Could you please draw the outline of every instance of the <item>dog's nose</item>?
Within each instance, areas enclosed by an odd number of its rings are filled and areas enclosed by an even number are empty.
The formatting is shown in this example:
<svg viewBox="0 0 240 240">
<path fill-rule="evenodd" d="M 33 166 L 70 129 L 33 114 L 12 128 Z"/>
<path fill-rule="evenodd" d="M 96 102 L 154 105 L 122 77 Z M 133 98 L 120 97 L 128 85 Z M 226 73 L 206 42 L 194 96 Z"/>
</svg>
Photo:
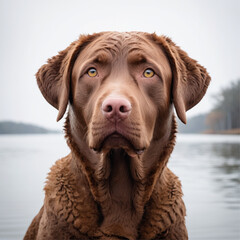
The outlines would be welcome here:
<svg viewBox="0 0 240 240">
<path fill-rule="evenodd" d="M 126 119 L 130 113 L 132 109 L 131 103 L 126 99 L 122 97 L 109 97 L 105 99 L 102 104 L 102 112 L 103 114 L 108 120 L 113 121 L 120 121 Z"/>
</svg>

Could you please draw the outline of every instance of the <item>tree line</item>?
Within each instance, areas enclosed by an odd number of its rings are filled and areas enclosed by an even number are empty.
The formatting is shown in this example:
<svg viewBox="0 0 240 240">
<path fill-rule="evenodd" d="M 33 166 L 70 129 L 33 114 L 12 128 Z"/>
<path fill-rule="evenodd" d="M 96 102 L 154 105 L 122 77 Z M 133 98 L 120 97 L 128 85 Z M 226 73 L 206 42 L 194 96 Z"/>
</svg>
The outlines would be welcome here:
<svg viewBox="0 0 240 240">
<path fill-rule="evenodd" d="M 206 116 L 206 123 L 207 127 L 213 131 L 218 131 L 234 129 L 239 129 L 240 127 L 240 79 L 236 80 L 238 81 L 231 82 L 230 86 L 223 89 L 217 94 L 214 96 L 215 100 L 215 105 L 211 112 Z"/>
</svg>

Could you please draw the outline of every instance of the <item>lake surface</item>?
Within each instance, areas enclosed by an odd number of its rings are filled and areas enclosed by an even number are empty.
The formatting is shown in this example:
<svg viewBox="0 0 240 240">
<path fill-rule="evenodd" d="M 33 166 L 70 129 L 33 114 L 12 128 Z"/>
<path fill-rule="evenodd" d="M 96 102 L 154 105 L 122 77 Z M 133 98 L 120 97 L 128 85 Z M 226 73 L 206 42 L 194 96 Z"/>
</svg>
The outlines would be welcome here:
<svg viewBox="0 0 240 240">
<path fill-rule="evenodd" d="M 177 144 L 169 162 L 169 168 L 181 179 L 184 193 L 184 199 L 187 209 L 187 216 L 186 220 L 190 240 L 240 240 L 240 136 L 212 135 L 201 135 L 179 134 L 177 138 Z M 68 154 L 69 150 L 62 134 L 49 134 L 47 135 L 0 135 L 0 240 L 13 240 L 22 239 L 32 219 L 38 212 L 43 202 L 44 195 L 43 188 L 46 176 L 53 163 L 58 159 Z"/>
</svg>

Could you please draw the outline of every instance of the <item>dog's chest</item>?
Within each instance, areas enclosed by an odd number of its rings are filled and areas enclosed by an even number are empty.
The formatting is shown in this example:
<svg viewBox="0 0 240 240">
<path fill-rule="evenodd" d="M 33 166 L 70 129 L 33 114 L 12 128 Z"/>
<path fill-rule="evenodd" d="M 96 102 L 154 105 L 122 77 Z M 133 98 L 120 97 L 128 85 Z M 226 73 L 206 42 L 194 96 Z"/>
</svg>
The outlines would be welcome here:
<svg viewBox="0 0 240 240">
<path fill-rule="evenodd" d="M 69 160 L 63 159 L 58 162 L 53 168 L 48 178 L 49 180 L 45 188 L 49 206 L 55 214 L 59 225 L 65 226 L 73 237 L 81 239 L 86 235 L 86 239 L 92 238 L 101 239 L 116 239 L 112 236 L 120 236 L 130 240 L 143 239 L 154 239 L 159 234 L 166 234 L 166 231 L 180 216 L 185 214 L 185 209 L 181 199 L 175 199 L 176 192 L 174 192 L 176 186 L 168 186 L 169 191 L 158 188 L 154 190 L 151 198 L 140 215 L 141 219 L 136 219 L 136 216 L 129 214 L 129 208 L 123 204 L 131 205 L 130 201 L 121 202 L 121 195 L 125 192 L 116 192 L 119 199 L 113 199 L 113 202 L 107 202 L 110 192 L 106 192 L 105 201 L 105 210 L 98 202 L 94 200 L 88 184 L 83 174 L 77 179 L 69 170 Z M 119 180 L 121 184 L 126 184 L 126 180 L 118 179 L 113 178 L 114 183 L 111 187 L 115 187 Z M 118 214 L 113 214 L 112 211 L 118 211 Z M 137 211 L 142 209 L 135 209 Z"/>
</svg>

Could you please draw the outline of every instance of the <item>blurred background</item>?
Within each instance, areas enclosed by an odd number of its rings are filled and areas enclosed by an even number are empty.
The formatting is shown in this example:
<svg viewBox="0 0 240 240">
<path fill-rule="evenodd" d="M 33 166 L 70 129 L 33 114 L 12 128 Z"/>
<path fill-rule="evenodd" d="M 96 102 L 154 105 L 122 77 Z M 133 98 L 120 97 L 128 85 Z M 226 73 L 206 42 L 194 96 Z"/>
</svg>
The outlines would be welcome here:
<svg viewBox="0 0 240 240">
<path fill-rule="evenodd" d="M 212 79 L 206 95 L 201 102 L 187 113 L 188 123 L 185 127 L 179 122 L 179 133 L 176 147 L 168 165 L 177 174 L 183 183 L 184 198 L 187 208 L 187 223 L 190 239 L 240 239 L 240 96 L 240 49 L 239 45 L 240 33 L 240 1 L 236 0 L 175 0 L 121 1 L 43 0 L 39 1 L 21 0 L 0 0 L 0 27 L 1 31 L 0 48 L 1 55 L 0 62 L 0 164 L 0 240 L 21 239 L 32 219 L 37 213 L 43 202 L 43 188 L 45 179 L 50 167 L 56 160 L 69 152 L 62 130 L 63 120 L 56 122 L 57 111 L 45 101 L 39 90 L 34 76 L 37 71 L 48 59 L 64 49 L 81 34 L 87 34 L 102 31 L 136 31 L 155 32 L 160 35 L 166 35 L 208 70 Z"/>
</svg>

